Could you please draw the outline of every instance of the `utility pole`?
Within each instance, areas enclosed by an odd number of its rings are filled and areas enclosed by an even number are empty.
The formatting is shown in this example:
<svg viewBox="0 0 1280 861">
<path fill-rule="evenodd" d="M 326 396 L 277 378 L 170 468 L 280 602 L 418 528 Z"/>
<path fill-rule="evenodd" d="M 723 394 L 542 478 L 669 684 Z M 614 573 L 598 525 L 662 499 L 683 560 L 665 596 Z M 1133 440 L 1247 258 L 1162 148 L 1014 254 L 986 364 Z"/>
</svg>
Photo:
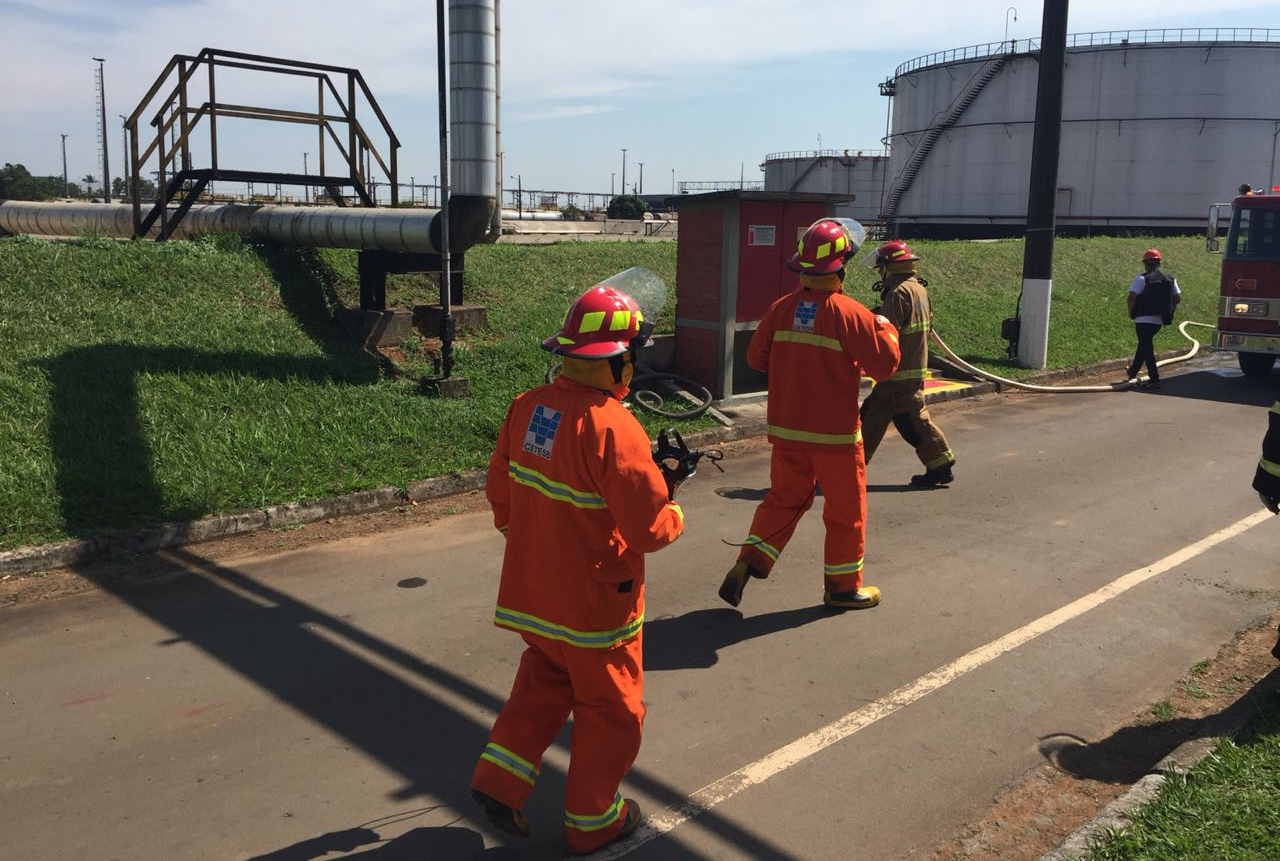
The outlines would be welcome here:
<svg viewBox="0 0 1280 861">
<path fill-rule="evenodd" d="M 643 195 L 643 172 L 644 164 L 643 162 L 639 162 L 639 193 Z"/>
<path fill-rule="evenodd" d="M 622 160 L 621 183 L 624 196 L 626 193 L 626 157 L 627 149 L 622 147 Z"/>
<path fill-rule="evenodd" d="M 611 197 L 615 196 L 615 187 L 616 173 L 611 172 L 611 190 L 610 195 Z"/>
<path fill-rule="evenodd" d="M 1068 0 L 1046 0 L 1043 11 L 1034 135 L 1032 152 L 1021 297 L 1019 303 L 1018 360 L 1023 367 L 1040 369 L 1046 366 L 1049 319 L 1052 288 L 1052 272 L 1055 219 L 1056 185 L 1058 173 L 1068 8 Z"/>
<path fill-rule="evenodd" d="M 108 153 L 108 144 L 106 118 L 104 77 L 104 68 L 105 58 L 91 58 L 98 62 L 97 79 L 99 102 L 99 117 L 103 170 L 102 182 L 103 186 L 103 201 L 109 203 L 111 199 Z"/>
<path fill-rule="evenodd" d="M 304 184 L 304 202 L 310 204 L 310 189 L 309 184 Z M 304 175 L 309 175 L 308 160 L 309 152 L 303 152 L 304 160 Z"/>
<path fill-rule="evenodd" d="M 410 193 L 410 199 L 411 204 L 416 205 L 416 196 L 415 177 L 411 174 Z"/>
<path fill-rule="evenodd" d="M 671 176 L 672 180 L 671 187 L 671 193 L 674 195 L 676 191 L 675 178 L 675 170 L 673 167 L 671 170 Z"/>
<path fill-rule="evenodd" d="M 117 115 L 122 121 L 122 147 L 121 152 L 124 169 L 122 175 L 122 198 L 127 191 L 129 183 L 129 170 L 127 138 L 127 117 L 124 115 Z"/>
<path fill-rule="evenodd" d="M 62 155 L 63 169 L 63 194 L 64 198 L 68 196 L 68 183 L 67 172 L 66 149 L 65 142 L 68 136 L 67 134 L 61 134 Z"/>
</svg>

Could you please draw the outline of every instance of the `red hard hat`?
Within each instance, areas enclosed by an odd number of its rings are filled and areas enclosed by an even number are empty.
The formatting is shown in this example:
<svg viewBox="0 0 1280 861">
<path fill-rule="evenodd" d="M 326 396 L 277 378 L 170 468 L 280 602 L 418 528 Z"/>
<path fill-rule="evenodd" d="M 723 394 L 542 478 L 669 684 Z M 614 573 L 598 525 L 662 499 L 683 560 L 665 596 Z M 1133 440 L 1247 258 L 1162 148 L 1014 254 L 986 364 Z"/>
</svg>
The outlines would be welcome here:
<svg viewBox="0 0 1280 861">
<path fill-rule="evenodd" d="M 879 267 L 890 263 L 899 262 L 914 261 L 919 259 L 904 241 L 898 240 L 892 240 L 881 245 L 877 250 L 875 255 L 874 266 Z"/>
<path fill-rule="evenodd" d="M 1142 257 L 1143 261 L 1152 261 L 1150 260 L 1161 261 L 1162 256 L 1159 250 L 1155 248 L 1149 248 L 1144 252 Z"/>
<path fill-rule="evenodd" d="M 627 294 L 606 286 L 598 285 L 585 291 L 569 308 L 561 332 L 541 342 L 543 348 L 559 355 L 597 359 L 618 355 L 628 350 L 639 336 L 643 315 L 635 301 Z"/>
<path fill-rule="evenodd" d="M 806 274 L 831 274 L 842 268 L 849 256 L 857 251 L 857 244 L 845 226 L 833 219 L 821 219 L 809 227 L 797 243 L 797 251 L 786 264 L 790 270 Z"/>
</svg>

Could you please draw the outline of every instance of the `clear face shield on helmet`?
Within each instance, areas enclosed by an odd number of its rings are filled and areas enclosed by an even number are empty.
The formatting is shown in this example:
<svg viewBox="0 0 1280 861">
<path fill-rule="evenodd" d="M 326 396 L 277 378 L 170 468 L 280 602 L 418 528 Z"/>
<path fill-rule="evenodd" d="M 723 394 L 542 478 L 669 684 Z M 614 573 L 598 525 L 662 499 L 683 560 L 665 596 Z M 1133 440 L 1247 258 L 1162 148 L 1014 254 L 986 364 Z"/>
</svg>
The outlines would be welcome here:
<svg viewBox="0 0 1280 861">
<path fill-rule="evenodd" d="M 663 281 L 653 271 L 640 267 L 631 267 L 603 280 L 600 284 L 627 294 L 635 301 L 643 316 L 638 335 L 632 339 L 630 346 L 631 358 L 634 363 L 637 350 L 652 345 L 651 335 L 658 319 L 665 307 L 668 295 L 668 291 Z"/>
</svg>

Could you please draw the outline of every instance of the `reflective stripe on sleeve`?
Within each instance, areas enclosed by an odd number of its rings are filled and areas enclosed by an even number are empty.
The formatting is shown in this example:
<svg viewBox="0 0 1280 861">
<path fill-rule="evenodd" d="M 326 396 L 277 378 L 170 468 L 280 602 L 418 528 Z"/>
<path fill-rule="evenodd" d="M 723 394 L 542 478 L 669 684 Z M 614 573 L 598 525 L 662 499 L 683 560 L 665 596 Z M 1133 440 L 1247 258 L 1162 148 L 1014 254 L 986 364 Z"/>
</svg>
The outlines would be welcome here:
<svg viewBox="0 0 1280 861">
<path fill-rule="evenodd" d="M 565 825 L 584 832 L 598 831 L 611 825 L 620 818 L 623 807 L 623 801 L 620 794 L 615 793 L 615 799 L 608 809 L 602 814 L 593 816 L 585 816 L 565 810 Z"/>
<path fill-rule="evenodd" d="M 1266 459 L 1267 458 L 1261 458 L 1258 465 L 1260 469 L 1274 476 L 1280 477 L 1280 465 Z"/>
<path fill-rule="evenodd" d="M 911 334 L 930 331 L 931 325 L 930 320 L 924 320 L 917 323 L 906 325 L 899 330 L 901 334 Z"/>
<path fill-rule="evenodd" d="M 530 762 L 504 747 L 491 742 L 486 747 L 480 758 L 524 780 L 533 785 L 539 773 L 539 769 Z"/>
<path fill-rule="evenodd" d="M 643 623 L 643 613 L 621 627 L 607 631 L 580 631 L 528 614 L 498 606 L 495 610 L 495 624 L 500 627 L 541 636 L 583 648 L 610 648 L 633 637 L 641 630 Z"/>
<path fill-rule="evenodd" d="M 683 530 L 685 522 L 685 516 L 681 506 L 673 501 L 667 504 L 672 509 L 676 516 L 681 530 Z"/>
<path fill-rule="evenodd" d="M 768 434 L 784 439 L 795 441 L 828 444 L 854 444 L 862 441 L 862 436 L 860 428 L 849 434 L 829 434 L 786 428 L 774 425 L 767 425 Z"/>
<path fill-rule="evenodd" d="M 843 352 L 843 347 L 837 339 L 810 333 L 787 330 L 777 330 L 773 336 L 775 341 L 797 343 L 821 347 L 836 351 Z"/>
<path fill-rule="evenodd" d="M 1273 404 L 1269 411 L 1269 412 L 1273 413 L 1280 414 L 1280 399 L 1274 404 Z"/>
<path fill-rule="evenodd" d="M 553 500 L 565 502 L 579 508 L 590 509 L 603 509 L 607 507 L 602 497 L 579 490 L 562 483 L 550 479 L 529 467 L 511 461 L 508 472 L 510 477 L 516 483 L 530 488 Z"/>
</svg>

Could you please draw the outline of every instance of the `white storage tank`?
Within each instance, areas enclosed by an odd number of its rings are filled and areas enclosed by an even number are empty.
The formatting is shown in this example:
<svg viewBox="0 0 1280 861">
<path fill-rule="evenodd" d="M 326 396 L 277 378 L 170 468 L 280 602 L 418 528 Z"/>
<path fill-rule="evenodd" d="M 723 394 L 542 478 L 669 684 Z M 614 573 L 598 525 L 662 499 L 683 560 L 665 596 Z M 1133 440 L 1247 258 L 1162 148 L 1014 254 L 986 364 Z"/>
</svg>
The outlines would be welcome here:
<svg viewBox="0 0 1280 861">
<path fill-rule="evenodd" d="M 766 155 L 764 163 L 764 190 L 782 192 L 807 192 L 848 195 L 853 198 L 852 203 L 835 205 L 836 216 L 853 218 L 865 223 L 877 220 L 885 190 L 885 177 L 889 159 L 886 150 L 846 150 L 787 151 Z"/>
<path fill-rule="evenodd" d="M 1278 184 L 1276 147 L 1280 121 L 1280 29 L 1181 29 L 1120 31 L 1070 35 L 1067 44 L 1057 208 L 1058 229 L 1063 233 L 1116 232 L 1184 233 L 1202 230 L 1209 204 L 1230 199 L 1243 182 L 1264 189 Z M 905 62 L 882 88 L 893 93 L 890 170 L 881 218 L 894 222 L 899 236 L 993 236 L 1022 234 L 1025 222 L 1037 86 L 1038 40 L 1020 40 L 944 51 Z"/>
</svg>

